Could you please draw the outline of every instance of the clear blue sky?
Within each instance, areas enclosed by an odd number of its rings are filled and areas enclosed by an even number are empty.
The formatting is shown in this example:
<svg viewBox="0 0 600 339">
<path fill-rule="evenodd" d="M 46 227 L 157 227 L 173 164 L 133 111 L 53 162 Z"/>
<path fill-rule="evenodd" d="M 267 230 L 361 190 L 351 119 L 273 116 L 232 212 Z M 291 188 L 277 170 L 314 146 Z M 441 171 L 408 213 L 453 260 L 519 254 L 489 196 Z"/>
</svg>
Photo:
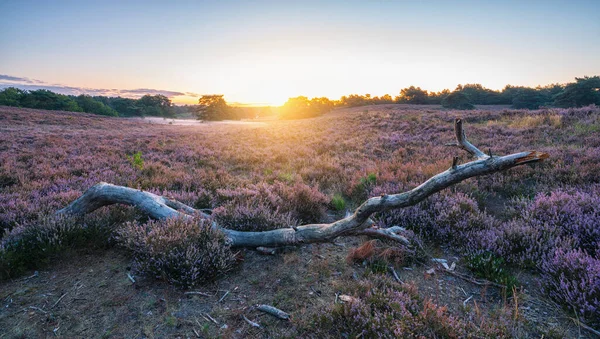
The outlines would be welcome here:
<svg viewBox="0 0 600 339">
<path fill-rule="evenodd" d="M 169 92 L 175 102 L 194 102 L 194 94 L 221 93 L 231 102 L 282 104 L 288 97 L 302 95 L 336 98 L 349 93 L 397 94 L 402 87 L 414 85 L 430 90 L 453 89 L 459 83 L 480 83 L 489 88 L 500 89 L 507 84 L 532 86 L 573 81 L 575 76 L 600 75 L 600 1 L 411 1 L 377 0 L 349 1 L 171 1 L 18 1 L 2 0 L 0 8 L 0 83 L 73 89 L 103 89 L 126 90 L 143 88 Z"/>
</svg>

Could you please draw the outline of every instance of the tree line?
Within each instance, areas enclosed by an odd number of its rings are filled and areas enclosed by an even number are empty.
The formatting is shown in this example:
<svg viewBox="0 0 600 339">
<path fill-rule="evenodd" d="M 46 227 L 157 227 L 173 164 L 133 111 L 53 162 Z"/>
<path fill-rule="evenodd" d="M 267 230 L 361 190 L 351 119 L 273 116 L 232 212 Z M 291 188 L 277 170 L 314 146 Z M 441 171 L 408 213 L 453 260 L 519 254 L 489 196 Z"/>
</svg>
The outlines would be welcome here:
<svg viewBox="0 0 600 339">
<path fill-rule="evenodd" d="M 536 109 L 547 106 L 562 107 L 579 107 L 593 104 L 600 105 L 600 76 L 575 78 L 575 82 L 564 84 L 553 84 L 545 86 L 530 87 L 506 85 L 502 90 L 494 90 L 486 88 L 479 84 L 472 84 L 458 85 L 453 92 L 447 89 L 439 92 L 429 92 L 418 87 L 412 86 L 402 89 L 397 97 L 392 98 L 389 94 L 373 98 L 370 94 L 360 95 L 355 94 L 341 97 L 339 101 L 334 102 L 335 106 L 343 106 L 350 107 L 377 104 L 389 104 L 393 103 L 441 105 L 450 108 L 469 109 L 477 105 L 509 105 L 517 109 Z"/>
<path fill-rule="evenodd" d="M 545 86 L 530 87 L 506 85 L 502 90 L 494 90 L 486 88 L 479 84 L 471 84 L 459 85 L 452 91 L 446 89 L 439 92 L 432 92 L 413 86 L 401 89 L 398 96 L 393 97 L 388 94 L 377 96 L 353 94 L 342 97 L 338 100 L 333 100 L 323 97 L 310 99 L 304 96 L 289 98 L 285 104 L 275 110 L 279 117 L 285 119 L 293 119 L 314 117 L 330 111 L 337 107 L 352 107 L 381 104 L 390 104 L 441 105 L 446 108 L 459 109 L 473 109 L 475 105 L 509 105 L 517 109 L 536 109 L 549 106 L 560 107 L 579 107 L 593 104 L 600 105 L 600 76 L 575 78 L 575 82 L 564 84 L 553 84 Z M 200 119 L 209 120 L 236 119 L 232 106 L 228 106 L 222 95 L 208 95 L 200 98 L 196 116 Z"/>
<path fill-rule="evenodd" d="M 83 94 L 78 96 L 59 94 L 48 90 L 42 89 L 28 91 L 19 89 L 14 87 L 8 87 L 0 92 L 0 105 L 50 110 L 57 110 L 89 113 L 107 116 L 138 117 L 149 116 L 170 117 L 174 117 L 177 111 L 173 105 L 170 99 L 163 95 L 145 95 L 138 99 L 125 98 L 119 97 L 91 96 Z"/>
<path fill-rule="evenodd" d="M 277 114 L 281 119 L 293 119 L 314 117 L 328 112 L 337 107 L 351 107 L 380 104 L 391 104 L 395 103 L 420 105 L 424 104 L 439 105 L 454 109 L 472 109 L 476 105 L 509 105 L 518 109 L 535 109 L 546 106 L 563 107 L 579 107 L 593 104 L 600 105 L 600 76 L 575 78 L 575 82 L 564 84 L 553 84 L 545 86 L 531 87 L 506 85 L 502 90 L 487 89 L 480 84 L 459 85 L 452 91 L 446 89 L 439 92 L 430 92 L 414 86 L 401 89 L 398 96 L 393 97 L 388 94 L 377 96 L 352 94 L 342 97 L 338 100 L 331 100 L 325 97 L 311 98 L 303 96 L 291 98 L 281 107 L 235 107 L 228 105 L 223 96 L 219 94 L 203 95 L 196 105 L 174 106 L 170 99 L 163 95 L 145 95 L 138 99 L 114 97 L 81 95 L 77 96 L 58 94 L 44 89 L 28 91 L 12 87 L 0 91 L 0 105 L 53 110 L 59 110 L 90 113 L 108 116 L 137 117 L 149 116 L 172 117 L 186 113 L 190 113 L 202 120 L 218 120 L 252 118 Z"/>
</svg>

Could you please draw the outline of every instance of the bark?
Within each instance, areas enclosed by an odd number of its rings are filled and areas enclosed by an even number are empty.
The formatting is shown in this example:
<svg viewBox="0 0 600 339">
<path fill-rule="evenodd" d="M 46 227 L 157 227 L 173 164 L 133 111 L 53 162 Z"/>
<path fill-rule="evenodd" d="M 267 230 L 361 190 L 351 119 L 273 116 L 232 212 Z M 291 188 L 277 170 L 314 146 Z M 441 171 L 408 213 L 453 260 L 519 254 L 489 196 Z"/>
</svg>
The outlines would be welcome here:
<svg viewBox="0 0 600 339">
<path fill-rule="evenodd" d="M 244 232 L 223 228 L 213 221 L 212 226 L 219 229 L 227 236 L 232 246 L 245 247 L 271 247 L 323 242 L 328 242 L 339 236 L 361 234 L 392 239 L 407 243 L 405 238 L 397 234 L 397 229 L 380 229 L 372 228 L 374 223 L 370 218 L 374 213 L 414 205 L 435 193 L 471 177 L 484 175 L 501 171 L 524 164 L 538 162 L 548 158 L 548 154 L 535 151 L 520 152 L 504 156 L 487 155 L 469 142 L 462 127 L 462 120 L 456 118 L 455 125 L 456 143 L 450 145 L 460 147 L 474 156 L 476 160 L 458 165 L 455 157 L 449 169 L 434 176 L 417 187 L 409 191 L 397 194 L 385 195 L 368 199 L 356 209 L 352 215 L 329 224 L 312 224 L 261 232 Z M 117 203 L 134 206 L 152 218 L 161 219 L 176 217 L 189 218 L 196 216 L 203 218 L 210 218 L 210 216 L 184 204 L 150 193 L 131 188 L 103 183 L 99 183 L 89 189 L 79 198 L 57 213 L 79 215 L 89 213 L 101 207 Z"/>
</svg>

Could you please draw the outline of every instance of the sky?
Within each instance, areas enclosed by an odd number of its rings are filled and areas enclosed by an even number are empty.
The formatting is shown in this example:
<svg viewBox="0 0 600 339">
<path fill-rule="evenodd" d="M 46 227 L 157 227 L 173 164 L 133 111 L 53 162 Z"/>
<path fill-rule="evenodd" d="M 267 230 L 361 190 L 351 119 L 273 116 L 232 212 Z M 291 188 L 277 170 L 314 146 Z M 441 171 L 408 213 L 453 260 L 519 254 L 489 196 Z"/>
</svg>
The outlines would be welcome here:
<svg viewBox="0 0 600 339">
<path fill-rule="evenodd" d="M 282 105 L 289 97 L 297 96 L 338 98 L 346 94 L 398 95 L 400 89 L 413 85 L 432 91 L 455 88 L 458 84 L 479 83 L 488 88 L 501 89 L 507 84 L 529 86 L 571 82 L 577 77 L 600 75 L 600 1 L 525 1 L 404 1 L 400 0 L 326 1 L 111 1 L 54 1 L 0 0 L 0 87 L 17 86 L 25 89 L 46 88 L 63 93 L 138 97 L 146 93 L 167 95 L 176 103 L 196 103 L 201 94 L 223 94 L 229 103 Z"/>
</svg>

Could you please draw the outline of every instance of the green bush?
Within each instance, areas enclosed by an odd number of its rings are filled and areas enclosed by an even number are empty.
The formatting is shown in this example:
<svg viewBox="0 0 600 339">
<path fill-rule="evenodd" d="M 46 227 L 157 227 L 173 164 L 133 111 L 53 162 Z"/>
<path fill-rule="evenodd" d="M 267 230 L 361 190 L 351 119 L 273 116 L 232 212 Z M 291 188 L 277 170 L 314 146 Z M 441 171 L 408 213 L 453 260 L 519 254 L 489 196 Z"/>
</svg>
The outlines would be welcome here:
<svg viewBox="0 0 600 339">
<path fill-rule="evenodd" d="M 491 253 L 481 253 L 483 254 L 478 254 L 467 257 L 467 267 L 474 272 L 476 276 L 483 278 L 496 283 L 501 284 L 506 286 L 506 292 L 511 295 L 514 287 L 516 287 L 518 283 L 517 279 L 508 271 L 504 259 L 500 257 L 495 256 Z"/>
<path fill-rule="evenodd" d="M 332 197 L 331 204 L 335 210 L 340 211 L 344 210 L 346 207 L 346 202 L 341 194 L 337 193 Z"/>
<path fill-rule="evenodd" d="M 129 158 L 130 161 L 133 167 L 139 170 L 142 170 L 144 166 L 144 160 L 143 160 L 141 151 L 138 151 L 130 157 Z"/>
</svg>

